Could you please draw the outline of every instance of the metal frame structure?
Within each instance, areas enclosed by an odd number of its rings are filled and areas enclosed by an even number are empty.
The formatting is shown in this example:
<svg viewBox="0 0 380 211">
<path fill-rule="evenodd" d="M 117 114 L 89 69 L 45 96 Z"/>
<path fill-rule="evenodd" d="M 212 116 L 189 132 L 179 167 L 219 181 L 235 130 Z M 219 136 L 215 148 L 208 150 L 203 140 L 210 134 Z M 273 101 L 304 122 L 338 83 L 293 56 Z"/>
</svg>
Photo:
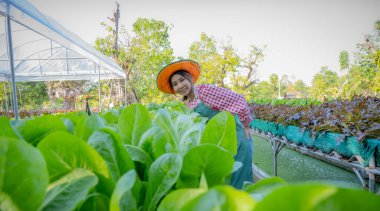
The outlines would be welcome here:
<svg viewBox="0 0 380 211">
<path fill-rule="evenodd" d="M 359 162 L 352 159 L 345 160 L 341 158 L 335 154 L 327 154 L 320 151 L 314 151 L 308 148 L 301 145 L 297 145 L 289 141 L 284 137 L 276 136 L 268 132 L 263 133 L 256 129 L 254 129 L 254 134 L 262 137 L 268 139 L 271 144 L 273 152 L 274 168 L 274 176 L 277 176 L 277 157 L 278 155 L 284 147 L 294 150 L 306 155 L 329 163 L 352 172 L 357 176 L 363 188 L 372 192 L 376 192 L 375 188 L 376 176 L 380 176 L 380 168 L 375 166 L 375 160 L 374 156 L 370 157 L 369 166 L 365 167 Z M 368 177 L 368 183 L 364 180 L 364 175 Z M 380 193 L 380 188 L 377 192 Z"/>
<path fill-rule="evenodd" d="M 7 82 L 12 84 L 13 102 L 12 104 L 16 119 L 18 118 L 16 82 L 39 81 L 85 80 L 94 80 L 99 82 L 100 89 L 100 79 L 126 79 L 126 74 L 115 61 L 99 52 L 93 47 L 49 17 L 43 14 L 30 3 L 26 0 L 0 0 L 0 82 Z"/>
</svg>

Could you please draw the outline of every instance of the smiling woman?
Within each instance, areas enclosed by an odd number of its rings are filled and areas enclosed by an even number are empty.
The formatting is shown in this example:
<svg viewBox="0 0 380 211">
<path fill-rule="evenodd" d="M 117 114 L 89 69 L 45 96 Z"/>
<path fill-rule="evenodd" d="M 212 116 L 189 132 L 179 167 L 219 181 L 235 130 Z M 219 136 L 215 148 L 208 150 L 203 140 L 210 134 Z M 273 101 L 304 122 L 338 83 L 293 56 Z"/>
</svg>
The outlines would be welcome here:
<svg viewBox="0 0 380 211">
<path fill-rule="evenodd" d="M 187 106 L 187 107 L 204 116 L 210 119 L 223 110 L 232 113 L 235 117 L 235 125 L 238 144 L 238 151 L 234 158 L 237 169 L 232 175 L 231 181 L 231 185 L 237 188 L 241 188 L 244 182 L 253 182 L 252 167 L 252 151 L 249 124 L 252 120 L 248 106 L 248 105 L 244 97 L 228 89 L 207 84 L 195 86 L 195 82 L 198 80 L 200 73 L 200 66 L 197 62 L 190 60 L 183 60 L 174 62 L 163 68 L 157 76 L 157 85 L 160 90 L 169 94 L 179 94 L 183 96 L 183 101 Z"/>
<path fill-rule="evenodd" d="M 174 73 L 170 78 L 170 86 L 172 91 L 180 94 L 187 100 L 188 98 L 193 99 L 195 98 L 194 92 L 192 92 L 192 88 L 193 84 L 191 83 L 192 79 L 192 77 L 187 71 L 183 70 L 180 70 Z"/>
</svg>

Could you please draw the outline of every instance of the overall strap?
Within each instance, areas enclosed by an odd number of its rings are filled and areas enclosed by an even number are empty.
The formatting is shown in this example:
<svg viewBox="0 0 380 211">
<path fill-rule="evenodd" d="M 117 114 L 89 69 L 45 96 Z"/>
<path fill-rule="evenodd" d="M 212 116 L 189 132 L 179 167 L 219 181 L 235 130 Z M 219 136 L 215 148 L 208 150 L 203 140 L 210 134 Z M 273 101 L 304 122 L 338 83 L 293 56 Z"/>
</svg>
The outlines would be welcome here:
<svg viewBox="0 0 380 211">
<path fill-rule="evenodd" d="M 194 109 L 194 111 L 200 114 L 205 117 L 209 118 L 210 119 L 220 112 L 220 111 L 213 109 L 210 107 L 206 105 L 202 102 L 200 102 Z"/>
</svg>

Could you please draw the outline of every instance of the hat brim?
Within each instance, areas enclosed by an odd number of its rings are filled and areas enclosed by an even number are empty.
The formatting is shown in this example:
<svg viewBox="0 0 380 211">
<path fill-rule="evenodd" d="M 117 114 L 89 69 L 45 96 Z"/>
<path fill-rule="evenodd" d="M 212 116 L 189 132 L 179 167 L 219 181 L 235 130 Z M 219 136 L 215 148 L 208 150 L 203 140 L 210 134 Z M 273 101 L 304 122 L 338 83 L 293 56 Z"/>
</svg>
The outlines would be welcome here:
<svg viewBox="0 0 380 211">
<path fill-rule="evenodd" d="M 183 70 L 188 72 L 193 77 L 193 81 L 195 84 L 199 77 L 200 73 L 200 66 L 197 62 L 190 60 L 183 60 L 175 62 L 174 62 L 170 64 L 165 67 L 158 73 L 157 78 L 157 86 L 159 90 L 165 93 L 171 94 L 175 94 L 175 91 L 171 89 L 170 85 L 170 81 L 169 81 L 172 74 L 179 70 Z"/>
</svg>

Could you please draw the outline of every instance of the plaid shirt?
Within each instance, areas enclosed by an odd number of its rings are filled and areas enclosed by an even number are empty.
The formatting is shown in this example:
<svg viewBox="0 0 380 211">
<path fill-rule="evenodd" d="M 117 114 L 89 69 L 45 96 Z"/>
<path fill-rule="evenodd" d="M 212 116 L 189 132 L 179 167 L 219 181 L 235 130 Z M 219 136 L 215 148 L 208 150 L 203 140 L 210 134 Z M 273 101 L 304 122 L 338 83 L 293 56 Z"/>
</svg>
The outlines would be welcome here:
<svg viewBox="0 0 380 211">
<path fill-rule="evenodd" d="M 250 122 L 253 120 L 250 114 L 250 110 L 248 104 L 243 96 L 236 93 L 228 89 L 211 85 L 203 84 L 205 85 L 199 85 L 195 87 L 195 92 L 196 98 L 192 100 L 187 102 L 187 106 L 191 109 L 194 109 L 201 101 L 206 105 L 215 110 L 224 111 L 228 111 L 233 114 L 237 114 L 240 120 L 245 127 L 249 127 Z"/>
</svg>

